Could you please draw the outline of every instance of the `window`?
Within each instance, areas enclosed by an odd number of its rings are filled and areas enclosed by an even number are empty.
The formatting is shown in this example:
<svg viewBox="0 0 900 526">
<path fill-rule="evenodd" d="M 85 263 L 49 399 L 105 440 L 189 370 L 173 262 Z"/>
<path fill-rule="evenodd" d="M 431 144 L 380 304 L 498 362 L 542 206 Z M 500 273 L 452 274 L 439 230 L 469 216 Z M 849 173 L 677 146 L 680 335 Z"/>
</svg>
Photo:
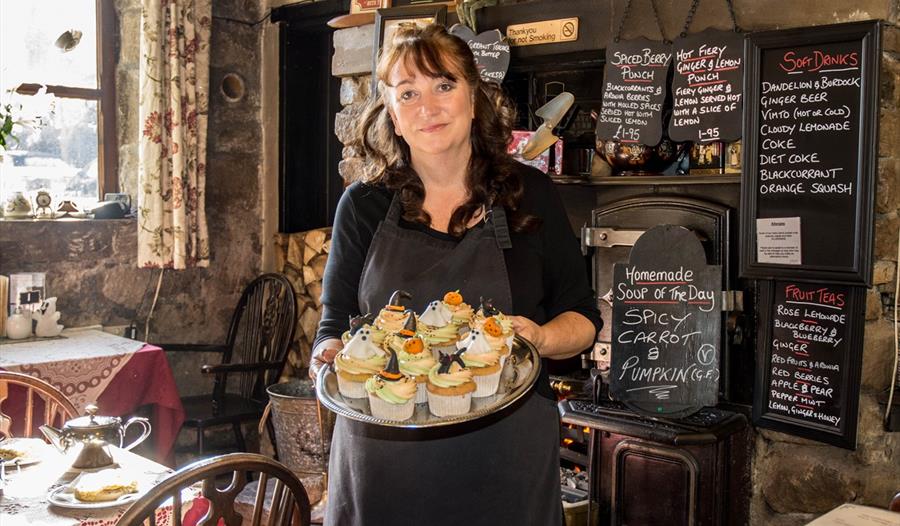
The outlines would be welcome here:
<svg viewBox="0 0 900 526">
<path fill-rule="evenodd" d="M 41 126 L 18 127 L 14 132 L 18 140 L 10 141 L 0 163 L 0 197 L 5 197 L 16 191 L 23 191 L 32 198 L 38 189 L 48 189 L 57 205 L 64 199 L 72 200 L 84 209 L 89 208 L 106 193 L 118 191 L 115 109 L 115 20 L 112 0 L 30 0 L 26 2 L 0 1 L 0 86 L 4 91 L 19 88 L 11 96 L 16 106 L 23 104 L 26 116 L 30 111 L 47 112 L 47 97 L 40 97 L 41 86 L 46 86 L 47 94 L 53 95 L 52 111 Z"/>
</svg>

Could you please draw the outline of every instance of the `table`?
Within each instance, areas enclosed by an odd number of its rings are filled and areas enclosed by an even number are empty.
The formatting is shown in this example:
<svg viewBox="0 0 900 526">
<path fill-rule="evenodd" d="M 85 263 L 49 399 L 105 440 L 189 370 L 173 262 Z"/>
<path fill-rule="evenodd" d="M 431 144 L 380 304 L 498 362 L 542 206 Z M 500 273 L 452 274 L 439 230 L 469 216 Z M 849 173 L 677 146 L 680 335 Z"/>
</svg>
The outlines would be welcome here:
<svg viewBox="0 0 900 526">
<path fill-rule="evenodd" d="M 184 418 L 184 412 L 171 369 L 162 348 L 105 333 L 96 329 L 63 330 L 63 338 L 0 344 L 0 369 L 20 372 L 46 380 L 62 391 L 81 411 L 87 403 L 97 402 L 100 414 L 116 416 L 127 415 L 142 405 L 152 405 L 151 423 L 153 428 L 151 436 L 156 446 L 156 459 L 171 464 L 172 449 Z M 13 390 L 10 394 L 11 415 L 15 415 L 16 398 Z"/>
<path fill-rule="evenodd" d="M 68 509 L 48 504 L 47 495 L 54 488 L 72 481 L 79 473 L 68 470 L 73 458 L 61 454 L 48 445 L 41 453 L 42 462 L 18 470 L 7 467 L 7 479 L 0 502 L 0 524 L 5 526 L 113 526 L 128 507 L 127 505 L 97 510 Z M 143 488 L 151 486 L 172 471 L 166 467 L 128 451 L 113 447 L 113 457 L 120 467 L 133 473 Z M 195 524 L 208 507 L 208 502 L 203 499 L 197 499 L 197 509 L 193 509 L 195 503 L 189 498 L 197 493 L 191 493 L 185 501 L 184 525 Z M 168 506 L 157 510 L 157 525 L 164 526 L 171 524 L 172 508 Z"/>
</svg>

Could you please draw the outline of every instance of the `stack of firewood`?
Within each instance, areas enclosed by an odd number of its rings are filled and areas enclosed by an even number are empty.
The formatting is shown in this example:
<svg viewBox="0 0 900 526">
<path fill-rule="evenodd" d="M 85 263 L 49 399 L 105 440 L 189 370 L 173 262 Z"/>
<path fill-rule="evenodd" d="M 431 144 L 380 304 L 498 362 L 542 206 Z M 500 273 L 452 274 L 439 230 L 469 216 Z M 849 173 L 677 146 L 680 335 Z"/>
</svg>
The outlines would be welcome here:
<svg viewBox="0 0 900 526">
<path fill-rule="evenodd" d="M 283 374 L 287 377 L 297 377 L 305 375 L 305 371 L 308 367 L 313 343 L 322 311 L 321 297 L 322 291 L 322 280 L 331 242 L 331 227 L 290 234 L 276 234 L 275 245 L 276 270 L 286 276 L 293 284 L 297 301 L 297 324 L 293 341 L 289 350 L 288 363 Z"/>
</svg>

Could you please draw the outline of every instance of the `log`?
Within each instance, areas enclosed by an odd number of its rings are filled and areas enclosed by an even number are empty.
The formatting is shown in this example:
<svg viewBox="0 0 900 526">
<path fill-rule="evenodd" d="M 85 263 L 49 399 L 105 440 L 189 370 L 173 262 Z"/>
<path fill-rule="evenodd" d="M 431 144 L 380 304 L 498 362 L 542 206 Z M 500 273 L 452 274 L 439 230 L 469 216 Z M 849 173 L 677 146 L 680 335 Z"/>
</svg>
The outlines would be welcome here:
<svg viewBox="0 0 900 526">
<path fill-rule="evenodd" d="M 317 280 L 322 280 L 324 274 L 327 261 L 327 255 L 323 253 L 313 258 L 310 262 L 309 265 L 317 277 Z"/>
<path fill-rule="evenodd" d="M 300 318 L 300 327 L 304 336 L 308 342 L 314 341 L 317 329 L 321 316 L 317 310 L 313 308 L 306 308 Z"/>
<path fill-rule="evenodd" d="M 306 232 L 305 244 L 318 254 L 318 253 L 322 252 L 322 246 L 326 239 L 326 236 L 330 233 L 330 229 L 317 229 Z"/>
<path fill-rule="evenodd" d="M 295 234 L 297 233 L 289 235 L 287 262 L 292 264 L 298 268 L 302 266 L 303 249 L 304 247 L 302 234 Z"/>
<path fill-rule="evenodd" d="M 312 283 L 318 281 L 321 279 L 316 273 L 312 267 L 305 265 L 302 268 L 302 277 L 304 284 L 308 287 Z"/>
<path fill-rule="evenodd" d="M 320 281 L 307 284 L 306 288 L 307 292 L 314 302 L 317 308 L 321 306 L 322 284 Z"/>
</svg>

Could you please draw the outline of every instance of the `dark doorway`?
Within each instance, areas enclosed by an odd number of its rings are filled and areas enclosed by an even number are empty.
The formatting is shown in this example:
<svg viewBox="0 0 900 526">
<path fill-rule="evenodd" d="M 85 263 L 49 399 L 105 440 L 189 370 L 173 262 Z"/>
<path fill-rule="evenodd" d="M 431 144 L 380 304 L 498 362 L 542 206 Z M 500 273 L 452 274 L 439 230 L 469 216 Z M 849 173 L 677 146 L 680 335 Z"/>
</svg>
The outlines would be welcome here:
<svg viewBox="0 0 900 526">
<path fill-rule="evenodd" d="M 334 133 L 334 118 L 341 109 L 339 97 L 341 80 L 331 75 L 333 29 L 325 24 L 330 18 L 349 12 L 349 2 L 345 0 L 327 0 L 318 2 L 285 6 L 272 10 L 272 21 L 280 24 L 280 65 L 279 232 L 288 233 L 308 230 L 331 225 L 338 200 L 343 190 L 343 183 L 338 173 L 338 164 L 342 156 L 342 146 Z"/>
</svg>

